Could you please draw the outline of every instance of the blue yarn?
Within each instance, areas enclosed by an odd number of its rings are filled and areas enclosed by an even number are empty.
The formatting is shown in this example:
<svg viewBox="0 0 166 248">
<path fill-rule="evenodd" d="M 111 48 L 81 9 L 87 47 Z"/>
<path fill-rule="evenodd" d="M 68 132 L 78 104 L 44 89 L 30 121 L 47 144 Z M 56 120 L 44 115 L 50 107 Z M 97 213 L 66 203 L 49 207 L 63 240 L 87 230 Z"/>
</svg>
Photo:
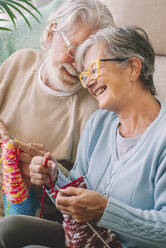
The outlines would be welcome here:
<svg viewBox="0 0 166 248">
<path fill-rule="evenodd" d="M 32 216 L 36 216 L 36 212 L 39 208 L 40 210 L 40 205 L 37 199 L 37 197 L 35 193 L 33 188 L 31 187 L 28 198 L 24 201 L 20 203 L 13 203 L 11 202 L 7 199 L 5 194 L 3 194 L 4 212 L 5 216 L 12 215 L 16 215 L 20 214 Z"/>
</svg>

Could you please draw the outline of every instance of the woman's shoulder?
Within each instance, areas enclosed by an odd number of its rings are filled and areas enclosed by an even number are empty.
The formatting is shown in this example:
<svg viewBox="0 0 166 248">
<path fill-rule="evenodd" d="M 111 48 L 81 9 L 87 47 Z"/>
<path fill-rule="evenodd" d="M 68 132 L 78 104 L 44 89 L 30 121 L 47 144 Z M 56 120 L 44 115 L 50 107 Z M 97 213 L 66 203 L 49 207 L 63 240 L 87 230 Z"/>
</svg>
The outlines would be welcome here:
<svg viewBox="0 0 166 248">
<path fill-rule="evenodd" d="M 117 118 L 118 118 L 117 114 L 114 112 L 108 110 L 98 109 L 99 110 L 95 111 L 91 117 L 92 120 L 94 121 L 94 120 L 98 121 L 103 120 L 101 121 L 106 120 L 111 121 Z"/>
<path fill-rule="evenodd" d="M 163 129 L 163 133 L 161 134 L 165 134 L 164 133 L 166 134 L 166 128 L 165 129 L 166 123 L 166 105 L 163 101 L 159 100 L 157 101 L 159 102 L 161 106 L 160 111 L 157 117 L 154 121 L 152 125 L 154 129 L 155 127 L 157 133 L 157 129 L 160 133 L 162 128 Z"/>
<path fill-rule="evenodd" d="M 96 129 L 99 130 L 107 129 L 107 127 L 111 127 L 116 121 L 118 118 L 117 114 L 114 112 L 107 110 L 100 110 L 102 109 L 95 111 L 91 116 L 88 121 L 87 123 L 88 129 L 89 127 L 91 131 Z"/>
</svg>

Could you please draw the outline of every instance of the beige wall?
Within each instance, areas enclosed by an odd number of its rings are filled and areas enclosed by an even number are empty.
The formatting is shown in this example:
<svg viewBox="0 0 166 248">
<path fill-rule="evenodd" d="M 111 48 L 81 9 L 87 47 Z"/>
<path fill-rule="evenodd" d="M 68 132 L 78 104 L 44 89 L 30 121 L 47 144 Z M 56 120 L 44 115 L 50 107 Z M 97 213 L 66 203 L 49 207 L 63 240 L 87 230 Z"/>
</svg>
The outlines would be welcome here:
<svg viewBox="0 0 166 248">
<path fill-rule="evenodd" d="M 152 42 L 156 55 L 155 64 L 154 83 L 156 87 L 158 95 L 157 97 L 162 100 L 166 103 L 166 80 L 165 82 L 166 76 L 166 37 L 165 33 L 166 27 L 166 0 L 137 0 L 139 1 L 133 0 L 100 0 L 103 2 L 109 7 L 112 13 L 114 20 L 117 25 L 136 25 L 142 27 L 148 34 Z"/>
<path fill-rule="evenodd" d="M 137 0 L 139 1 L 131 0 L 100 0 L 103 2 L 109 7 L 113 15 L 115 23 L 118 25 L 134 25 L 142 27 L 148 34 L 151 40 L 155 50 L 156 54 L 161 55 L 166 55 L 166 37 L 165 33 L 166 27 L 166 0 Z"/>
</svg>

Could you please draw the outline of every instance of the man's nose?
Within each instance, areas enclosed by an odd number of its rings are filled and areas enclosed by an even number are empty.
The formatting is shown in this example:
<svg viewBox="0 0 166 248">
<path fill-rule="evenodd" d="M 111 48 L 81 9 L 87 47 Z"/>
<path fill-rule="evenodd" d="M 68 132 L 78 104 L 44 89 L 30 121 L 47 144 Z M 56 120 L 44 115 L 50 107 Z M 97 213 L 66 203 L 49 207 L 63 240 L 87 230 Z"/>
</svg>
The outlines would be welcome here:
<svg viewBox="0 0 166 248">
<path fill-rule="evenodd" d="M 72 57 L 67 54 L 64 54 L 63 58 L 63 62 L 66 63 L 68 63 L 73 64 L 75 61 L 75 57 Z"/>
</svg>

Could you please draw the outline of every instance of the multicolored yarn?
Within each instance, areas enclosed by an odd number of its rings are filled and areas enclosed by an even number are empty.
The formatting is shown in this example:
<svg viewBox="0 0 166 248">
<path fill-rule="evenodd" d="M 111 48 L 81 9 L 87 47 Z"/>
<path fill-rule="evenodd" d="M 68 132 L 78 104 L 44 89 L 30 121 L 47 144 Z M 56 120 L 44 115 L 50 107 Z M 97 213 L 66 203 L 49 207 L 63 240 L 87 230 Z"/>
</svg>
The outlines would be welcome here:
<svg viewBox="0 0 166 248">
<path fill-rule="evenodd" d="M 62 210 L 63 218 L 63 224 L 65 239 L 65 248 L 75 248 L 79 247 L 81 248 L 85 247 L 92 248 L 96 247 L 105 248 L 122 248 L 122 246 L 120 243 L 117 239 L 114 233 L 110 232 L 112 231 L 105 228 L 97 226 L 99 221 L 98 218 L 87 223 L 79 223 L 75 220 L 69 215 L 68 214 L 64 214 Z M 76 179 L 68 184 L 62 187 L 61 189 L 64 189 L 71 186 L 73 187 L 84 188 L 86 189 L 87 187 L 83 177 L 81 177 Z M 59 189 L 56 189 L 51 195 L 55 198 L 56 198 L 59 191 Z"/>
<path fill-rule="evenodd" d="M 7 199 L 5 194 L 3 194 L 4 210 L 4 214 L 5 216 L 14 215 L 19 215 L 21 214 L 31 216 L 37 216 L 38 218 L 40 211 L 40 205 L 37 198 L 36 193 L 32 187 L 31 187 L 29 191 L 29 195 L 28 198 L 24 201 L 20 203 L 12 203 L 8 200 Z"/>
<path fill-rule="evenodd" d="M 1 142 L 0 140 L 2 155 L 1 153 L 2 159 L 2 171 L 3 175 L 2 184 L 2 190 L 5 195 L 6 193 L 6 198 L 12 203 L 20 203 L 26 200 L 28 196 L 28 191 L 27 189 L 24 181 L 18 164 L 19 156 L 19 149 L 15 147 L 14 141 L 11 139 L 1 139 Z"/>
</svg>

